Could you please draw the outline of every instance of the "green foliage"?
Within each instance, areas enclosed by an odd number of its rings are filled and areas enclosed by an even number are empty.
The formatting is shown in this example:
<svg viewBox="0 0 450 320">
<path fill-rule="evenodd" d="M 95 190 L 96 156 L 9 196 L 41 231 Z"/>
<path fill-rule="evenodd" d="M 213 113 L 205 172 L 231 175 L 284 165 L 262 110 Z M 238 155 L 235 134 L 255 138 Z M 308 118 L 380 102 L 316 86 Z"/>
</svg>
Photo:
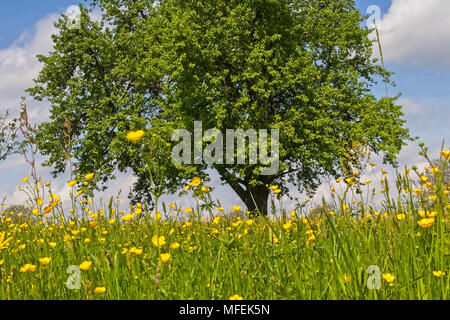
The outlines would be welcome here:
<svg viewBox="0 0 450 320">
<path fill-rule="evenodd" d="M 17 139 L 18 123 L 17 119 L 8 120 L 9 113 L 7 109 L 4 113 L 0 114 L 0 161 L 4 160 L 10 155 L 16 152 L 17 143 Z"/>
<path fill-rule="evenodd" d="M 356 142 L 383 156 L 386 162 L 394 163 L 396 156 L 409 135 L 395 98 L 376 99 L 370 92 L 377 78 L 389 82 L 390 73 L 372 59 L 372 43 L 368 38 L 369 30 L 361 28 L 363 18 L 352 0 L 330 0 L 318 2 L 310 0 L 168 1 L 94 0 L 90 6 L 99 6 L 104 12 L 99 22 L 89 18 L 89 8 L 82 8 L 81 29 L 69 29 L 64 16 L 56 24 L 60 34 L 53 36 L 54 48 L 48 56 L 38 56 L 44 67 L 29 92 L 37 99 L 48 99 L 52 105 L 51 121 L 40 126 L 37 135 L 42 153 L 49 156 L 46 164 L 54 167 L 54 175 L 66 169 L 67 155 L 75 161 L 76 173 L 96 172 L 97 182 L 105 182 L 112 178 L 114 170 L 125 171 L 129 169 L 139 178 L 134 187 L 134 198 L 150 200 L 150 175 L 163 190 L 170 192 L 195 174 L 205 179 L 210 172 L 206 165 L 176 166 L 168 158 L 172 148 L 170 137 L 175 128 L 193 129 L 194 120 L 203 121 L 203 129 L 280 129 L 280 171 L 274 176 L 260 176 L 262 165 L 213 165 L 208 167 L 217 171 L 223 180 L 231 186 L 251 210 L 257 208 L 266 213 L 268 191 L 265 184 L 277 184 L 281 188 L 290 182 L 299 188 L 313 190 L 318 186 L 323 175 L 342 176 L 340 160 L 347 156 Z M 131 143 L 125 139 L 127 131 L 145 129 L 144 139 L 139 143 Z M 70 140 L 64 133 L 64 125 L 70 123 Z"/>
</svg>

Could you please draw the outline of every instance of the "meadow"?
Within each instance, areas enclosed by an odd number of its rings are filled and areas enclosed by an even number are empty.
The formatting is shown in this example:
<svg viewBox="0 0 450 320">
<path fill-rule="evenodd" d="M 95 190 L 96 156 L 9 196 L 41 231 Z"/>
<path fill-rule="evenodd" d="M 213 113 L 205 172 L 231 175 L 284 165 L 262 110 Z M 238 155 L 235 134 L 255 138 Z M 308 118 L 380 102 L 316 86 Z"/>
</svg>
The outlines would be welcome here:
<svg viewBox="0 0 450 320">
<path fill-rule="evenodd" d="M 124 210 L 120 210 L 120 199 L 111 197 L 104 206 L 77 187 L 77 182 L 88 186 L 94 173 L 69 181 L 73 207 L 67 211 L 62 207 L 60 195 L 53 194 L 51 183 L 24 178 L 18 188 L 28 193 L 30 198 L 26 206 L 31 213 L 10 211 L 7 206 L 2 206 L 0 226 L 0 299 L 271 299 L 450 299 L 450 245 L 449 184 L 444 179 L 449 160 L 449 151 L 441 151 L 437 167 L 431 165 L 421 172 L 417 167 L 401 169 L 397 172 L 388 172 L 379 165 L 368 163 L 367 170 L 372 170 L 384 189 L 372 188 L 374 181 L 361 181 L 361 173 L 355 170 L 351 176 L 335 182 L 338 187 L 330 187 L 330 200 L 317 204 L 307 200 L 289 212 L 276 205 L 282 195 L 277 186 L 270 186 L 273 210 L 267 218 L 253 215 L 238 206 L 227 208 L 212 206 L 209 186 L 195 176 L 185 188 L 197 200 L 193 208 L 180 208 L 174 202 L 150 210 L 146 204 L 137 203 Z M 395 185 L 389 185 L 387 177 L 395 175 Z M 382 200 L 376 202 L 376 195 L 382 195 Z"/>
</svg>

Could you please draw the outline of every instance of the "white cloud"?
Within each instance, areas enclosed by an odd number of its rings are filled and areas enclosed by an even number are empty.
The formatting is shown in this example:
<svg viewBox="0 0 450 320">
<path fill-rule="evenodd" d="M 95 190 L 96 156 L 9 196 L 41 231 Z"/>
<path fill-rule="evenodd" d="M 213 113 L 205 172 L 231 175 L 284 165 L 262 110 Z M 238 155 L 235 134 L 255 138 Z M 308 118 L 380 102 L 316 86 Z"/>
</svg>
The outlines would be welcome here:
<svg viewBox="0 0 450 320">
<path fill-rule="evenodd" d="M 425 65 L 437 68 L 450 68 L 450 1 L 446 0 L 392 0 L 392 4 L 389 10 L 382 18 L 380 32 L 383 54 L 386 61 L 408 63 L 414 65 Z"/>
<path fill-rule="evenodd" d="M 50 50 L 52 46 L 51 34 L 56 31 L 53 23 L 59 15 L 53 14 L 37 22 L 33 28 L 33 32 L 27 31 L 23 32 L 19 39 L 8 48 L 0 50 L 0 107 L 9 109 L 13 115 L 18 115 L 19 107 L 20 97 L 24 95 L 24 90 L 33 86 L 33 79 L 37 77 L 41 66 L 36 57 L 37 54 L 47 54 Z M 40 122 L 44 120 L 48 117 L 48 106 L 32 102 L 29 106 L 30 117 L 33 122 Z"/>
</svg>

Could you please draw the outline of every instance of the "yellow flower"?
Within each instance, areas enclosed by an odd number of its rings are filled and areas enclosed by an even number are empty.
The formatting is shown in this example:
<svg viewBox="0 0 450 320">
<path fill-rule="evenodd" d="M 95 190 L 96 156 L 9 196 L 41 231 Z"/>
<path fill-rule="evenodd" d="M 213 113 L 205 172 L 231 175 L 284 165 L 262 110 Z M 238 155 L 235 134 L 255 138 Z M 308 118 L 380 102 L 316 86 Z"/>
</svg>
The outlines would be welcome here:
<svg viewBox="0 0 450 320">
<path fill-rule="evenodd" d="M 236 212 L 239 212 L 241 210 L 241 206 L 233 206 L 233 210 Z"/>
<path fill-rule="evenodd" d="M 154 245 L 158 247 L 161 247 L 166 243 L 165 238 L 166 237 L 162 236 L 154 235 L 151 240 Z"/>
<path fill-rule="evenodd" d="M 283 227 L 286 231 L 292 228 L 292 222 L 289 220 L 287 223 L 283 224 Z"/>
<path fill-rule="evenodd" d="M 243 298 L 237 294 L 236 294 L 232 296 L 228 299 L 231 300 L 243 300 Z"/>
<path fill-rule="evenodd" d="M 450 155 L 450 151 L 441 151 L 440 154 L 441 154 L 443 158 L 448 159 L 449 159 Z"/>
<path fill-rule="evenodd" d="M 85 177 L 86 180 L 90 180 L 94 177 L 94 173 L 88 173 L 90 174 L 86 174 Z"/>
<path fill-rule="evenodd" d="M 68 186 L 71 187 L 75 185 L 77 183 L 76 180 L 71 180 L 70 182 L 69 180 Z"/>
<path fill-rule="evenodd" d="M 316 238 L 313 232 L 309 237 L 306 242 L 308 243 L 306 244 L 309 244 L 313 243 Z"/>
<path fill-rule="evenodd" d="M 433 211 L 431 212 L 427 212 L 427 216 L 428 218 L 432 218 L 437 216 L 437 211 Z"/>
<path fill-rule="evenodd" d="M 351 275 L 344 274 L 343 279 L 344 282 L 351 282 L 352 280 L 352 279 Z"/>
<path fill-rule="evenodd" d="M 425 218 L 418 221 L 419 226 L 423 227 L 424 228 L 428 228 L 432 226 L 434 224 L 435 220 L 434 218 Z"/>
<path fill-rule="evenodd" d="M 20 181 L 24 183 L 28 182 L 29 178 L 29 176 L 26 177 L 22 180 Z"/>
<path fill-rule="evenodd" d="M 90 261 L 86 261 L 82 262 L 79 266 L 80 269 L 84 271 L 85 271 L 89 270 L 92 264 L 92 262 Z"/>
<path fill-rule="evenodd" d="M 278 186 L 270 186 L 269 189 L 272 189 L 270 190 L 274 191 L 278 189 Z"/>
<path fill-rule="evenodd" d="M 176 249 L 180 247 L 180 244 L 177 242 L 173 243 L 170 245 L 171 250 L 172 249 Z"/>
<path fill-rule="evenodd" d="M 385 274 L 382 274 L 383 281 L 384 279 L 387 283 L 392 284 L 395 279 L 395 276 L 389 273 Z"/>
<path fill-rule="evenodd" d="M 365 184 L 369 184 L 373 181 L 369 180 L 365 180 L 364 182 Z"/>
<path fill-rule="evenodd" d="M 201 179 L 198 177 L 194 177 L 191 182 L 190 184 L 194 186 L 197 186 L 201 184 Z"/>
<path fill-rule="evenodd" d="M 398 214 L 397 216 L 397 220 L 401 221 L 402 220 L 406 219 L 406 215 L 404 214 Z"/>
<path fill-rule="evenodd" d="M 160 212 L 156 212 L 154 217 L 156 221 L 159 221 L 161 218 L 161 213 Z"/>
<path fill-rule="evenodd" d="M 36 269 L 36 265 L 30 264 L 25 264 L 22 268 L 21 266 L 20 272 L 25 273 L 34 272 Z"/>
<path fill-rule="evenodd" d="M 222 207 L 218 207 L 217 210 L 222 212 L 223 210 L 224 212 L 224 208 Z"/>
<path fill-rule="evenodd" d="M 97 287 L 94 289 L 94 293 L 97 294 L 102 294 L 106 292 L 106 288 L 104 287 Z"/>
<path fill-rule="evenodd" d="M 128 133 L 126 137 L 127 139 L 127 140 L 135 142 L 141 140 L 144 135 L 144 131 L 143 130 L 139 130 L 137 131 L 132 131 Z"/>
<path fill-rule="evenodd" d="M 5 239 L 5 234 L 6 234 L 5 232 L 1 232 L 0 235 L 0 251 L 2 251 L 4 249 L 8 248 L 9 244 L 10 240 L 11 242 L 12 237 Z"/>
<path fill-rule="evenodd" d="M 420 189 L 415 188 L 414 190 L 413 188 L 413 192 L 417 195 L 420 195 L 423 191 L 424 190 Z"/>
<path fill-rule="evenodd" d="M 133 214 L 129 214 L 122 217 L 122 219 L 123 221 L 128 222 L 132 220 L 133 218 Z"/>
<path fill-rule="evenodd" d="M 3 264 L 5 260 L 3 259 L 1 260 L 0 261 L 0 265 L 2 265 Z"/>
<path fill-rule="evenodd" d="M 40 258 L 39 261 L 42 265 L 48 265 L 51 261 L 52 259 L 49 257 L 43 257 L 45 258 Z"/>
<path fill-rule="evenodd" d="M 368 164 L 372 167 L 376 167 L 376 164 L 374 163 L 370 163 Z"/>
<path fill-rule="evenodd" d="M 445 274 L 445 272 L 441 271 L 433 271 L 433 275 L 438 278 L 443 277 Z"/>
<path fill-rule="evenodd" d="M 279 241 L 278 237 L 276 235 L 272 235 L 272 240 L 274 244 L 278 243 Z"/>
<path fill-rule="evenodd" d="M 281 190 L 279 189 L 277 189 L 273 191 L 276 195 L 277 194 L 281 193 Z"/>
<path fill-rule="evenodd" d="M 220 215 L 216 215 L 215 218 L 214 218 L 212 223 L 215 224 L 219 224 L 221 216 L 220 218 Z"/>
<path fill-rule="evenodd" d="M 169 253 L 163 253 L 161 254 L 160 255 L 160 260 L 164 263 L 168 262 L 170 260 L 171 256 L 171 254 Z"/>
<path fill-rule="evenodd" d="M 188 221 L 186 221 L 182 227 L 183 228 L 189 228 L 192 224 L 192 222 Z"/>
<path fill-rule="evenodd" d="M 381 170 L 383 174 L 388 174 L 388 172 L 386 170 L 382 169 Z"/>
</svg>

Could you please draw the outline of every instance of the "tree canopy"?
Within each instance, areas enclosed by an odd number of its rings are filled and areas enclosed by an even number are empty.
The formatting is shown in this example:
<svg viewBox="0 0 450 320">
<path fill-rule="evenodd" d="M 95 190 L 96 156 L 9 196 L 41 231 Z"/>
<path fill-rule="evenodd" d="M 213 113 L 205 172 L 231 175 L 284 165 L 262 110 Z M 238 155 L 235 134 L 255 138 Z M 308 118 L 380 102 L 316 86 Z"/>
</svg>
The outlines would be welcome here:
<svg viewBox="0 0 450 320">
<path fill-rule="evenodd" d="M 364 19 L 352 0 L 217 0 L 210 1 L 188 0 L 93 0 L 87 7 L 81 6 L 81 28 L 71 28 L 64 16 L 55 24 L 59 32 L 53 36 L 54 46 L 50 54 L 38 56 L 44 67 L 29 92 L 38 100 L 47 99 L 51 105 L 51 120 L 40 125 L 37 135 L 41 152 L 46 155 L 55 175 L 64 172 L 68 158 L 74 162 L 77 175 L 95 171 L 99 187 L 112 178 L 115 170 L 131 170 L 138 178 L 133 188 L 132 198 L 150 200 L 150 172 L 156 183 L 168 192 L 173 192 L 195 175 L 204 178 L 214 169 L 251 210 L 259 209 L 264 215 L 267 211 L 268 185 L 277 184 L 285 193 L 287 184 L 292 184 L 300 190 L 317 188 L 323 175 L 341 176 L 343 172 L 340 162 L 351 153 L 355 144 L 367 146 L 372 152 L 383 155 L 386 162 L 394 163 L 398 153 L 409 136 L 397 97 L 377 99 L 371 92 L 378 79 L 389 83 L 391 74 L 372 58 L 372 41 L 367 37 L 371 31 L 361 25 Z M 262 164 L 247 165 L 207 164 L 175 165 L 169 157 L 174 144 L 171 140 L 172 131 L 181 127 L 193 132 L 194 121 L 202 121 L 203 129 L 280 129 L 279 172 L 268 176 L 261 175 Z M 131 143 L 126 138 L 127 132 L 144 129 L 145 135 L 139 143 Z M 100 7 L 101 19 L 93 19 L 89 12 Z"/>
</svg>

